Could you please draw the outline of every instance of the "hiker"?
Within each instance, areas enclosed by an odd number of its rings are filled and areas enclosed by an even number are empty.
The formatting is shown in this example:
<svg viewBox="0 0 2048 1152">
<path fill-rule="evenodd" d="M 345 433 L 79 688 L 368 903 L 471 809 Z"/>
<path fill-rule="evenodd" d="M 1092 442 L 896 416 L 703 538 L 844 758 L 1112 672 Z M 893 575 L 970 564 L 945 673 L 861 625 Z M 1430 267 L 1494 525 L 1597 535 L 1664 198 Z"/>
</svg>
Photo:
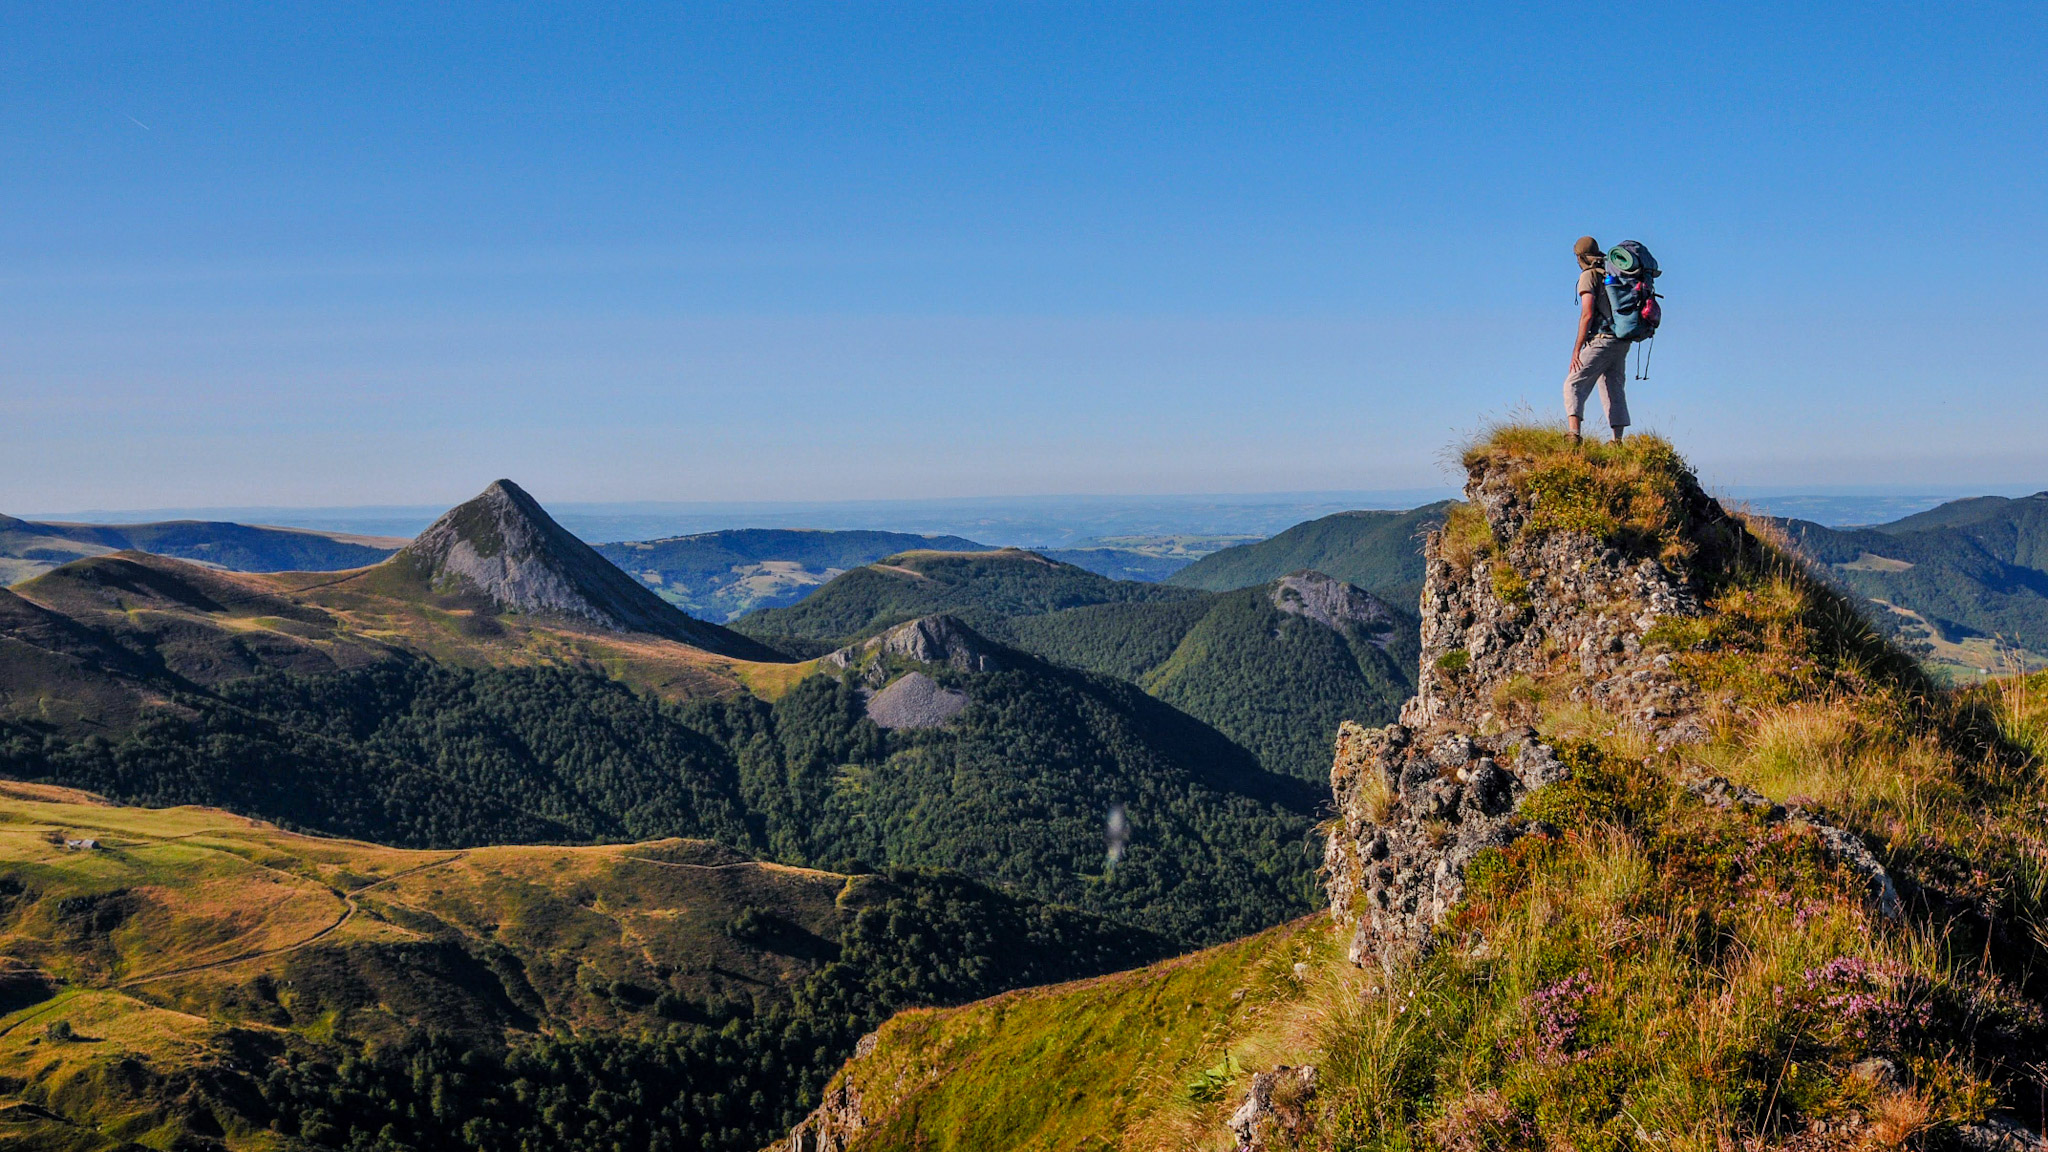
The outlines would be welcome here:
<svg viewBox="0 0 2048 1152">
<path fill-rule="evenodd" d="M 1583 409 L 1596 381 L 1600 388 L 1602 404 L 1615 443 L 1621 441 L 1630 422 L 1625 393 L 1629 343 L 1615 337 L 1613 312 L 1605 286 L 1605 259 L 1595 238 L 1583 235 L 1574 246 L 1579 268 L 1577 292 L 1580 313 L 1574 345 L 1563 389 L 1572 444 L 1580 444 Z"/>
</svg>

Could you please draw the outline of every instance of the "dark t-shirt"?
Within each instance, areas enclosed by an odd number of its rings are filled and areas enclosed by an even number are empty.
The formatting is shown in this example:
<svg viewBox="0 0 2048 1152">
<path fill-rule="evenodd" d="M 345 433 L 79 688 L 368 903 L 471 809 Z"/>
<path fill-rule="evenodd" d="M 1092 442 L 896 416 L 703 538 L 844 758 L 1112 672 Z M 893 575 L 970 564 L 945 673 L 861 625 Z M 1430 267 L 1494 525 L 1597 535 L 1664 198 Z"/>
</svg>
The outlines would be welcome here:
<svg viewBox="0 0 2048 1152">
<path fill-rule="evenodd" d="M 1604 286 L 1604 269 L 1599 266 L 1583 269 L 1578 279 L 1577 293 L 1580 297 L 1590 292 L 1594 299 L 1594 321 L 1589 335 L 1600 334 L 1613 335 L 1611 304 Z"/>
</svg>

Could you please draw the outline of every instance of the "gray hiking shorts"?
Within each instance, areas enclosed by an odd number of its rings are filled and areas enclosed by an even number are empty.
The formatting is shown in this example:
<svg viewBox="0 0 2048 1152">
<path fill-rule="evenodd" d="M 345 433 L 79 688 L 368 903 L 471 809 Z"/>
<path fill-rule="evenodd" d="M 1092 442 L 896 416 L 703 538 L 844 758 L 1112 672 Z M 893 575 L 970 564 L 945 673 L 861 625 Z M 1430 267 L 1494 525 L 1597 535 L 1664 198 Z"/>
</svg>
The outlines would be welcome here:
<svg viewBox="0 0 2048 1152">
<path fill-rule="evenodd" d="M 1582 346 L 1576 365 L 1564 382 L 1563 394 L 1568 416 L 1582 417 L 1586 402 L 1597 382 L 1599 389 L 1609 427 L 1626 427 L 1631 423 L 1626 399 L 1627 361 L 1629 343 L 1608 335 L 1595 335 Z"/>
</svg>

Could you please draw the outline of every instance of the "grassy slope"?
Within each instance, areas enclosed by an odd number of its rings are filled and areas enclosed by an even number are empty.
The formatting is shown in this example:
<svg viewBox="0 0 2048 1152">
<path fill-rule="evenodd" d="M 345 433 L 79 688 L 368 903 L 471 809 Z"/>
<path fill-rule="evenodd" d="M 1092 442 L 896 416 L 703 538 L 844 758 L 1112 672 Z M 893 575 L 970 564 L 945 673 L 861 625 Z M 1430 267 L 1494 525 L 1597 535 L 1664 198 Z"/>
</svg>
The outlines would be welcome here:
<svg viewBox="0 0 2048 1152">
<path fill-rule="evenodd" d="M 1219 551 L 1188 566 L 1166 580 L 1172 585 L 1220 592 L 1262 584 L 1303 569 L 1322 572 L 1371 591 L 1399 607 L 1412 612 L 1422 581 L 1421 536 L 1442 520 L 1447 502 L 1402 512 L 1362 511 L 1341 513 L 1300 524 L 1266 540 Z"/>
<path fill-rule="evenodd" d="M 1333 950 L 1326 919 L 1318 915 L 1239 941 L 1133 972 L 1005 995 L 957 1009 L 908 1011 L 891 1019 L 879 1033 L 875 1054 L 849 1062 L 837 1082 L 868 1099 L 888 1099 L 893 1107 L 856 1147 L 946 1150 L 1172 1147 L 1215 1131 L 1235 1100 L 1189 1089 L 1208 1069 L 1259 1066 L 1302 1042 L 1310 1006 L 1334 993 L 1319 982 L 1346 977 L 1328 964 Z M 1296 964 L 1308 964 L 1312 978 L 1297 979 Z"/>
<path fill-rule="evenodd" d="M 1308 1148 L 1671 1147 L 1931 1147 L 2001 1105 L 2031 1119 L 2041 1111 L 2032 1069 L 2048 1050 L 2043 821 L 2048 815 L 2048 676 L 1947 695 L 1933 691 L 1848 605 L 1782 552 L 1767 547 L 1738 557 L 1710 577 L 1706 617 L 1663 625 L 1653 636 L 1701 693 L 1715 733 L 1707 745 L 1661 753 L 1630 723 L 1572 700 L 1570 662 L 1537 677 L 1511 702 L 1577 765 L 1575 779 L 1533 795 L 1525 811 L 1552 828 L 1476 864 L 1470 890 L 1429 959 L 1387 974 L 1344 966 L 1316 928 L 1307 984 L 1246 1030 L 1233 994 L 1247 984 L 1257 940 L 1107 980 L 892 1021 L 874 1054 L 848 1064 L 839 1083 L 859 1089 L 872 1133 L 852 1147 L 1229 1147 L 1220 1121 L 1257 1068 L 1311 1062 L 1322 1072 L 1310 1129 L 1275 1146 Z M 1513 454 L 1550 496 L 1548 521 L 1659 541 L 1658 470 L 1679 466 L 1651 440 L 1570 460 L 1557 433 L 1513 430 L 1475 450 Z M 1861 882 L 1832 861 L 1807 823 L 1703 805 L 1675 781 L 1703 767 L 1823 813 L 1867 842 L 1901 882 L 1909 913 L 1897 923 L 1873 913 Z M 1184 1077 L 1207 1066 L 1230 1083 L 1219 1104 L 1204 1104 Z"/>
<path fill-rule="evenodd" d="M 24 1104 L 53 1110 L 98 1136 L 167 1140 L 192 1118 L 166 1103 L 161 1085 L 195 1077 L 240 1047 L 394 1036 L 422 1025 L 484 1041 L 544 1028 L 583 1030 L 656 1026 L 655 993 L 668 990 L 694 1003 L 783 991 L 818 969 L 844 915 L 847 876 L 747 862 L 704 842 L 674 841 L 592 848 L 490 848 L 461 852 L 417 852 L 295 835 L 211 809 L 123 809 L 62 789 L 0 784 L 0 956 L 34 965 L 58 981 L 48 999 L 14 996 L 0 1022 L 0 1108 Z M 734 938 L 725 927 L 749 907 L 768 907 L 798 929 L 769 947 Z M 67 850 L 66 838 L 98 838 L 98 851 Z M 241 1133 L 237 1145 L 265 1146 L 264 1133 Z M 81 1038 L 57 1040 L 54 1027 Z"/>
<path fill-rule="evenodd" d="M 182 562 L 128 551 L 76 562 L 0 594 L 0 718 L 40 719 L 64 728 L 96 723 L 118 732 L 169 688 L 204 688 L 267 669 L 315 673 L 365 666 L 405 652 L 464 667 L 549 665 L 598 668 L 638 689 L 671 699 L 729 695 L 758 679 L 771 694 L 784 679 L 777 666 L 727 658 L 665 638 L 585 630 L 517 616 L 489 614 L 457 598 L 388 593 L 352 574 L 242 574 L 208 570 Z M 89 709 L 72 706 L 84 694 L 99 700 Z"/>
</svg>

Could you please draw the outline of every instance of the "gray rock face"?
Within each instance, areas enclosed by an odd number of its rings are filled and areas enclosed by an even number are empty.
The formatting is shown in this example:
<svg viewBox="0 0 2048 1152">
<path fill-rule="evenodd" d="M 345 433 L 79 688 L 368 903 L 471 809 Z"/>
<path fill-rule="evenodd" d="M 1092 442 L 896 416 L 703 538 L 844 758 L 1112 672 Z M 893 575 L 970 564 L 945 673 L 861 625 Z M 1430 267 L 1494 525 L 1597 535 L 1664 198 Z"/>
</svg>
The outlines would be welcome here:
<svg viewBox="0 0 2048 1152">
<path fill-rule="evenodd" d="M 1245 1099 L 1228 1120 L 1237 1152 L 1266 1152 L 1270 1149 L 1295 1146 L 1294 1137 L 1310 1125 L 1310 1105 L 1318 1083 L 1317 1069 L 1312 1066 L 1293 1067 L 1282 1065 L 1271 1071 L 1254 1074 Z"/>
<path fill-rule="evenodd" d="M 606 631 L 650 633 L 724 654 L 756 659 L 777 659 L 773 653 L 745 637 L 691 618 L 657 596 L 556 523 L 534 499 L 510 481 L 500 479 L 475 498 L 449 511 L 387 562 L 444 594 L 477 594 L 502 611 L 551 617 Z"/>
<path fill-rule="evenodd" d="M 1271 600 L 1279 610 L 1314 620 L 1336 630 L 1362 632 L 1371 644 L 1385 651 L 1398 625 L 1393 612 L 1381 601 L 1362 589 L 1318 572 L 1304 570 L 1277 580 Z"/>
<path fill-rule="evenodd" d="M 1466 498 L 1485 515 L 1495 541 L 1505 541 L 1493 559 L 1461 571 L 1444 556 L 1440 530 L 1426 544 L 1419 693 L 1403 710 L 1402 723 L 1422 728 L 1450 718 L 1477 725 L 1514 722 L 1492 714 L 1502 690 L 1519 676 L 1561 672 L 1574 681 L 1572 696 L 1638 721 L 1664 745 L 1697 742 L 1707 737 L 1690 690 L 1662 658 L 1644 653 L 1643 638 L 1661 617 L 1697 616 L 1702 612 L 1691 565 L 1626 550 L 1580 532 L 1521 535 L 1535 508 L 1504 469 L 1481 467 L 1468 478 Z M 1715 534 L 1732 524 L 1724 510 L 1687 477 L 1680 500 L 1689 535 Z M 1503 594 L 1504 579 L 1520 590 Z"/>
<path fill-rule="evenodd" d="M 1348 956 L 1356 965 L 1374 961 L 1389 969 L 1428 947 L 1433 929 L 1463 896 L 1465 866 L 1481 849 L 1509 844 L 1522 831 L 1514 812 L 1530 790 L 1567 778 L 1567 768 L 1526 729 L 1479 740 L 1461 733 L 1418 733 L 1398 724 L 1371 730 L 1347 721 L 1340 729 L 1332 780 L 1339 822 L 1326 842 L 1325 872 L 1334 921 L 1351 929 Z"/>
<path fill-rule="evenodd" d="M 878 726 L 889 729 L 922 729 L 942 726 L 968 706 L 969 698 L 966 693 L 944 688 L 923 672 L 911 671 L 868 698 L 865 705 L 866 714 Z"/>
<path fill-rule="evenodd" d="M 841 1084 L 829 1089 L 819 1107 L 791 1131 L 787 1146 L 788 1152 L 846 1152 L 866 1126 L 859 1092 L 849 1085 Z M 857 1052 L 856 1060 L 868 1053 Z"/>
<path fill-rule="evenodd" d="M 965 672 L 998 672 L 1009 665 L 999 648 L 952 616 L 943 614 L 924 617 L 896 626 L 880 634 L 838 650 L 820 658 L 820 667 L 837 669 L 859 669 L 871 686 L 878 687 L 889 678 L 891 660 L 944 666 Z"/>
</svg>

